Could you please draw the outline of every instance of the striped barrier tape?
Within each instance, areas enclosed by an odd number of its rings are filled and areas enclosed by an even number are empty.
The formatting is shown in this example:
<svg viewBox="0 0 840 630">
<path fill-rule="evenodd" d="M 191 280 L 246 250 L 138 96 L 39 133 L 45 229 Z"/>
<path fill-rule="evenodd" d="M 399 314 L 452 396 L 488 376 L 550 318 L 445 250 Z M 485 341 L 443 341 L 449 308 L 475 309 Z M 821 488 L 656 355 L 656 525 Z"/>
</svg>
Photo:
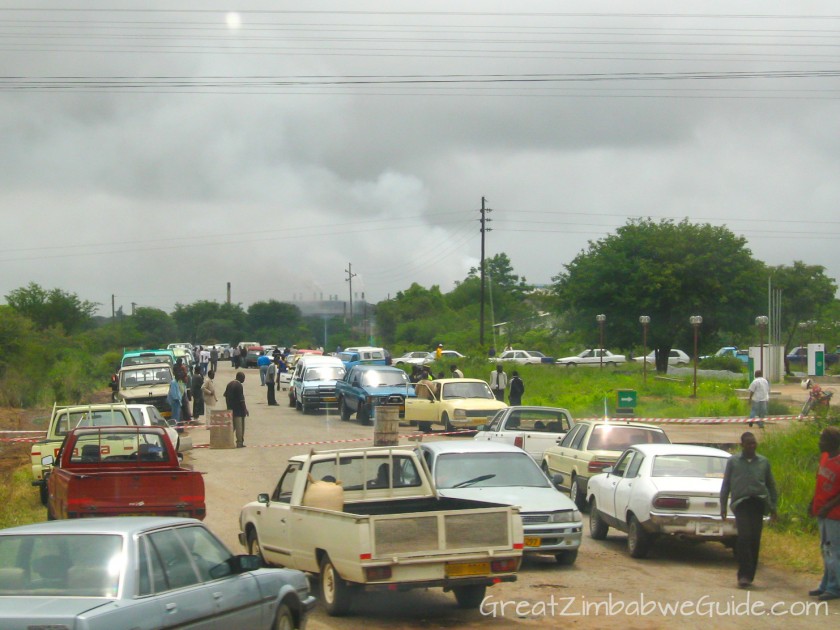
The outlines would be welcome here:
<svg viewBox="0 0 840 630">
<path fill-rule="evenodd" d="M 44 435 L 46 435 L 46 431 L 42 430 L 12 430 L 0 429 L 0 434 L 7 433 L 12 433 L 25 434 L 34 433 Z"/>
<path fill-rule="evenodd" d="M 281 447 L 302 446 L 334 444 L 370 441 L 375 438 L 371 435 L 370 437 L 349 439 L 335 440 L 309 441 L 304 442 L 284 443 L 256 445 L 250 448 L 270 448 Z M 434 433 L 435 436 L 444 435 L 475 434 L 475 430 L 464 430 L 460 431 Z M 404 438 L 407 439 L 414 437 L 424 436 L 426 434 L 420 433 L 410 433 L 396 436 L 400 439 Z M 209 448 L 210 444 L 203 444 L 199 445 L 194 445 L 192 449 Z"/>
</svg>

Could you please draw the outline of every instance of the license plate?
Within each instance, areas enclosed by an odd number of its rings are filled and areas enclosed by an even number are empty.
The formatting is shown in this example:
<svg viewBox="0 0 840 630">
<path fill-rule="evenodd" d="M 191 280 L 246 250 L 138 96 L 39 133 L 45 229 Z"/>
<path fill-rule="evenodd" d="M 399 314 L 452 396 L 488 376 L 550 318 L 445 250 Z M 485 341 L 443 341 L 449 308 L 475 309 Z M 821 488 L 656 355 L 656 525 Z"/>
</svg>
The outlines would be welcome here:
<svg viewBox="0 0 840 630">
<path fill-rule="evenodd" d="M 706 524 L 702 523 L 698 523 L 695 527 L 696 534 L 700 536 L 723 536 L 723 529 L 722 525 L 712 523 Z"/>
<path fill-rule="evenodd" d="M 336 397 L 325 397 L 323 400 L 326 402 L 335 402 L 337 401 Z"/>
<path fill-rule="evenodd" d="M 524 536 L 524 546 L 529 547 L 539 547 L 541 544 L 541 537 L 533 536 Z"/>
<path fill-rule="evenodd" d="M 490 574 L 490 562 L 476 562 L 474 563 L 451 563 L 446 565 L 446 577 L 456 577 L 480 575 L 486 575 Z"/>
</svg>

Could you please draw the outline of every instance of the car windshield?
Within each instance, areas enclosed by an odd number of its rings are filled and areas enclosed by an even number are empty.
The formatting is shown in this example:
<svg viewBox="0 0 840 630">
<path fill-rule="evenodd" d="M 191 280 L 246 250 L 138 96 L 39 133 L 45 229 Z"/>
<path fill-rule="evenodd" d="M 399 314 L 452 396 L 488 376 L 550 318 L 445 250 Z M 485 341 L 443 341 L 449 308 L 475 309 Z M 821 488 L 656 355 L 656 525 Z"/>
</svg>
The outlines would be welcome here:
<svg viewBox="0 0 840 630">
<path fill-rule="evenodd" d="M 400 386 L 407 386 L 409 382 L 406 374 L 400 370 L 398 371 L 383 371 L 369 370 L 364 373 L 362 377 L 362 383 L 366 386 L 377 387 Z"/>
<path fill-rule="evenodd" d="M 174 363 L 171 355 L 142 355 L 138 356 L 134 356 L 124 357 L 121 365 L 126 366 L 139 365 L 153 363 L 160 363 L 165 362 L 173 365 Z"/>
<path fill-rule="evenodd" d="M 651 473 L 651 477 L 670 477 L 723 478 L 728 458 L 722 456 L 690 455 L 675 454 L 671 455 L 660 455 L 655 457 Z"/>
<path fill-rule="evenodd" d="M 670 443 L 664 432 L 658 429 L 609 424 L 596 426 L 593 430 L 588 443 L 588 450 L 600 450 L 623 451 L 631 446 L 639 444 L 666 444 Z"/>
<path fill-rule="evenodd" d="M 435 467 L 435 485 L 441 489 L 450 489 L 470 487 L 506 487 L 510 486 L 551 487 L 546 477 L 528 454 L 523 451 L 522 453 L 495 452 L 477 452 L 442 454 L 437 459 Z"/>
<path fill-rule="evenodd" d="M 307 369 L 304 376 L 304 381 L 316 381 L 339 380 L 343 378 L 346 370 L 340 366 L 325 366 L 323 367 L 315 367 Z"/>
<path fill-rule="evenodd" d="M 119 590 L 121 572 L 125 564 L 122 537 L 115 535 L 98 534 L 82 535 L 63 533 L 35 535 L 0 535 L 0 596 L 97 597 L 115 598 Z"/>
<path fill-rule="evenodd" d="M 149 386 L 163 384 L 168 384 L 172 379 L 172 375 L 170 369 L 160 368 L 153 368 L 151 369 L 141 369 L 121 371 L 120 376 L 120 386 L 124 388 L 128 388 L 140 386 Z"/>
<path fill-rule="evenodd" d="M 544 357 L 546 356 L 542 353 L 537 351 L 527 351 L 527 354 L 531 356 L 532 357 Z"/>
<path fill-rule="evenodd" d="M 482 399 L 494 399 L 494 396 L 488 385 L 484 382 L 454 382 L 444 384 L 443 389 L 443 399 L 465 398 Z"/>
</svg>

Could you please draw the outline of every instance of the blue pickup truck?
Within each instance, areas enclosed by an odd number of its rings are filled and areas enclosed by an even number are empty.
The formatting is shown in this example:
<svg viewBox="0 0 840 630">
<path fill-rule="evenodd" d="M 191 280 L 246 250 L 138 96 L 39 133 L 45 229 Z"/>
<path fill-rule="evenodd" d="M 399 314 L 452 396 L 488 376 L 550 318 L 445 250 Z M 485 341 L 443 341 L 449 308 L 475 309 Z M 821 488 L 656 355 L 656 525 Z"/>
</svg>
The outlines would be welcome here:
<svg viewBox="0 0 840 630">
<path fill-rule="evenodd" d="M 341 420 L 348 421 L 354 413 L 361 424 L 371 424 L 375 407 L 381 405 L 400 405 L 400 419 L 405 416 L 405 399 L 416 395 L 407 375 L 403 370 L 395 367 L 360 364 L 352 367 L 343 379 L 336 382 L 336 393 Z"/>
</svg>

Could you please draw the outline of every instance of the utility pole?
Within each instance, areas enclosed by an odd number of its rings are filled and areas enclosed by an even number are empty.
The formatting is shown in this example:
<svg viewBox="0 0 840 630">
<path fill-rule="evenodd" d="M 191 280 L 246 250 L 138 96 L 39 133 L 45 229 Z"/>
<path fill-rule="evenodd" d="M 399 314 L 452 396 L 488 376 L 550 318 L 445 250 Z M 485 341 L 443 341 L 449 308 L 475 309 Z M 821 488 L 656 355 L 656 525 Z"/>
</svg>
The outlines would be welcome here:
<svg viewBox="0 0 840 630">
<path fill-rule="evenodd" d="M 349 275 L 346 279 L 349 283 L 349 310 L 350 326 L 351 332 L 353 325 L 353 303 L 352 282 L 352 278 L 358 274 L 352 273 L 352 264 L 348 262 L 348 269 L 344 271 Z"/>
<path fill-rule="evenodd" d="M 134 316 L 135 314 L 137 303 L 135 302 L 131 302 L 131 315 Z"/>
<path fill-rule="evenodd" d="M 231 302 L 231 283 L 227 281 L 226 286 L 226 302 L 229 306 Z"/>
<path fill-rule="evenodd" d="M 115 306 L 115 295 L 113 294 L 111 295 L 112 315 L 112 320 L 115 320 L 116 313 Z"/>
<path fill-rule="evenodd" d="M 485 198 L 481 197 L 481 214 L 480 223 L 481 245 L 480 268 L 480 334 L 479 345 L 483 348 L 484 340 L 484 332 L 485 318 L 484 314 L 485 292 L 485 233 L 492 230 L 485 225 L 492 220 L 486 218 L 486 213 L 493 211 L 485 206 Z"/>
</svg>

